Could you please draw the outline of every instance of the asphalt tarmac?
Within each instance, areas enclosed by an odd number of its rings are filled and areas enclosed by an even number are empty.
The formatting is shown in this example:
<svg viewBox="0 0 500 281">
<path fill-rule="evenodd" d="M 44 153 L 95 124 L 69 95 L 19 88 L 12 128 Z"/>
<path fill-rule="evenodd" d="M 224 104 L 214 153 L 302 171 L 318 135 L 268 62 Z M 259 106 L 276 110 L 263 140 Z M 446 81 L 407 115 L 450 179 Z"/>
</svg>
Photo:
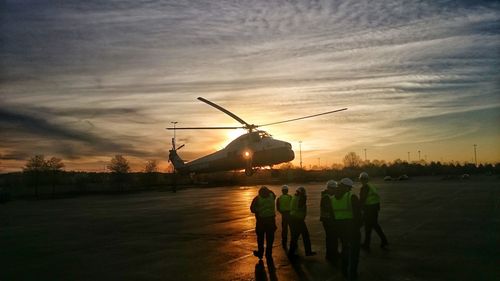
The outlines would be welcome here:
<svg viewBox="0 0 500 281">
<path fill-rule="evenodd" d="M 304 184 L 308 192 L 308 215 L 306 221 L 308 225 L 314 250 L 319 254 L 313 257 L 304 257 L 302 243 L 299 239 L 299 259 L 291 264 L 281 247 L 280 228 L 277 229 L 273 255 L 274 269 L 266 259 L 261 264 L 251 253 L 257 247 L 254 229 L 255 220 L 248 208 L 259 187 L 253 186 L 182 189 L 176 193 L 154 191 L 119 195 L 103 195 L 51 200 L 27 201 L 19 200 L 0 205 L 0 280 L 248 280 L 343 280 L 338 268 L 324 261 L 324 234 L 319 218 L 320 191 L 325 187 L 322 183 Z M 500 280 L 500 181 L 495 176 L 476 179 L 446 181 L 433 178 L 423 178 L 400 182 L 374 181 L 382 198 L 382 208 L 379 221 L 389 240 L 391 250 L 385 251 L 378 247 L 380 242 L 376 234 L 372 233 L 372 252 L 361 252 L 358 280 L 402 280 L 407 281 L 428 280 Z M 279 186 L 269 186 L 278 196 L 281 192 Z M 291 193 L 299 185 L 291 184 Z M 280 226 L 279 214 L 276 225 Z"/>
</svg>

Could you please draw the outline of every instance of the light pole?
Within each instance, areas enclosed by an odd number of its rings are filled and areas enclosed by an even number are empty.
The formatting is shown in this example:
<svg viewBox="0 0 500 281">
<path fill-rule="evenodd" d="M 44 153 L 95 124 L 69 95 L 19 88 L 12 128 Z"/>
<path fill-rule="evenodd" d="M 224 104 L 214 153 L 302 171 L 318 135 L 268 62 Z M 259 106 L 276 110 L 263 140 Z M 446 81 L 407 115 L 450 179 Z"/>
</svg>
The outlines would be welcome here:
<svg viewBox="0 0 500 281">
<path fill-rule="evenodd" d="M 320 167 L 320 157 L 318 157 L 318 169 L 322 169 Z"/>
<path fill-rule="evenodd" d="M 175 193 L 176 193 L 177 174 L 174 166 L 173 171 L 173 179 L 172 192 Z M 176 147 L 175 140 L 176 142 L 176 125 L 178 122 L 176 121 L 172 121 L 174 122 L 170 122 L 174 125 L 174 133 L 173 144 L 173 148 L 174 150 L 178 149 Z"/>
<path fill-rule="evenodd" d="M 408 163 L 410 163 L 410 152 L 406 152 L 408 153 Z"/>
<path fill-rule="evenodd" d="M 421 159 L 421 152 L 422 151 L 418 150 L 418 156 L 419 154 L 418 158 L 419 156 L 418 161 L 422 160 Z"/>
<path fill-rule="evenodd" d="M 472 145 L 474 146 L 474 157 L 475 165 L 477 168 L 477 154 L 476 147 L 477 149 L 477 144 Z"/>
<path fill-rule="evenodd" d="M 367 149 L 365 148 L 364 150 L 365 162 L 367 161 Z"/>
<path fill-rule="evenodd" d="M 302 158 L 301 145 L 302 141 L 299 141 L 299 152 L 300 162 L 300 166 L 301 170 L 303 168 L 302 165 Z"/>
<path fill-rule="evenodd" d="M 176 137 L 176 124 L 179 122 L 173 121 L 175 122 L 170 122 L 173 124 L 174 128 L 174 141 Z"/>
</svg>

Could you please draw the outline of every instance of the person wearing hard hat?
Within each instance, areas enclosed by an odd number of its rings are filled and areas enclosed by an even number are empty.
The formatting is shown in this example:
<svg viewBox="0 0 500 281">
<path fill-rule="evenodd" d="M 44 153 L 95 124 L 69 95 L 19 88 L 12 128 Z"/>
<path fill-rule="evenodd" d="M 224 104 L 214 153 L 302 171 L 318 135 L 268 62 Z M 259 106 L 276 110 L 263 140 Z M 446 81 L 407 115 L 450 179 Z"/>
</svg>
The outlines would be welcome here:
<svg viewBox="0 0 500 281">
<path fill-rule="evenodd" d="M 361 248 L 367 251 L 370 251 L 371 233 L 373 228 L 381 240 L 381 248 L 385 249 L 388 245 L 387 239 L 381 227 L 378 222 L 378 214 L 380 210 L 380 197 L 376 189 L 373 185 L 369 183 L 369 176 L 366 172 L 362 172 L 359 176 L 362 186 L 360 192 L 360 201 L 363 214 L 363 218 L 365 229 L 365 236 L 363 244 L 362 243 Z"/>
<path fill-rule="evenodd" d="M 326 252 L 325 259 L 335 263 L 339 259 L 338 246 L 338 237 L 335 232 L 334 225 L 333 215 L 331 205 L 331 196 L 333 196 L 336 188 L 337 188 L 337 182 L 333 180 L 329 180 L 326 185 L 326 189 L 322 191 L 321 195 L 320 210 L 320 221 L 321 221 L 325 231 Z"/>
<path fill-rule="evenodd" d="M 259 189 L 259 193 L 253 200 L 250 207 L 251 212 L 255 214 L 256 218 L 256 229 L 258 249 L 252 253 L 261 260 L 264 253 L 264 237 L 266 241 L 265 255 L 268 260 L 272 259 L 272 250 L 274 239 L 274 234 L 276 230 L 275 217 L 275 194 L 265 186 L 263 186 Z"/>
<path fill-rule="evenodd" d="M 349 280 L 357 280 L 357 270 L 359 258 L 360 244 L 361 211 L 359 199 L 351 191 L 354 184 L 352 180 L 348 178 L 343 178 L 340 181 L 331 199 L 332 212 L 334 219 L 334 225 L 342 244 L 341 256 L 342 262 L 341 261 L 342 274 Z"/>
<path fill-rule="evenodd" d="M 276 208 L 281 215 L 281 225 L 282 247 L 286 249 L 287 247 L 287 243 L 289 224 L 290 211 L 292 196 L 288 194 L 289 189 L 287 185 L 283 185 L 282 188 L 282 195 L 277 199 L 276 204 Z"/>
<path fill-rule="evenodd" d="M 296 257 L 296 250 L 298 246 L 298 238 L 302 235 L 304 246 L 306 256 L 312 256 L 317 253 L 312 251 L 310 238 L 307 226 L 305 223 L 305 218 L 307 214 L 307 199 L 306 192 L 305 188 L 301 186 L 297 188 L 296 192 L 291 201 L 290 219 L 291 233 L 291 240 L 289 249 L 288 253 L 288 257 L 291 259 Z"/>
</svg>

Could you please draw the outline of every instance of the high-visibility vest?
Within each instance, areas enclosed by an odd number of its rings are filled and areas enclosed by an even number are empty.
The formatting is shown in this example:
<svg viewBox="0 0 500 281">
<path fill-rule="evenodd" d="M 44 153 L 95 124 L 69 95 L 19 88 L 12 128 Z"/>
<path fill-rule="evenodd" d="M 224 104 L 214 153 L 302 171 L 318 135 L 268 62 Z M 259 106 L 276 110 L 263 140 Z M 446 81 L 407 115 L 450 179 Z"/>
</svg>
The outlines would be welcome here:
<svg viewBox="0 0 500 281">
<path fill-rule="evenodd" d="M 380 198 L 376 189 L 376 188 L 371 185 L 368 184 L 368 191 L 365 203 L 365 205 L 371 205 L 380 203 Z"/>
<path fill-rule="evenodd" d="M 293 218 L 305 219 L 306 215 L 306 211 L 305 207 L 299 207 L 299 199 L 302 197 L 295 195 L 292 197 L 291 204 L 290 216 L 295 217 Z"/>
<path fill-rule="evenodd" d="M 291 204 L 292 196 L 288 194 L 282 194 L 279 198 L 279 207 L 280 211 L 290 211 L 291 209 Z"/>
<path fill-rule="evenodd" d="M 351 198 L 352 194 L 351 192 L 347 192 L 339 199 L 338 200 L 335 196 L 331 196 L 331 201 L 332 207 L 334 214 L 335 219 L 338 220 L 352 219 L 353 217 L 352 205 Z"/>
<path fill-rule="evenodd" d="M 256 213 L 258 217 L 270 217 L 275 216 L 275 199 L 273 195 L 269 194 L 270 195 L 266 198 L 259 196 L 258 197 L 256 207 Z"/>
</svg>

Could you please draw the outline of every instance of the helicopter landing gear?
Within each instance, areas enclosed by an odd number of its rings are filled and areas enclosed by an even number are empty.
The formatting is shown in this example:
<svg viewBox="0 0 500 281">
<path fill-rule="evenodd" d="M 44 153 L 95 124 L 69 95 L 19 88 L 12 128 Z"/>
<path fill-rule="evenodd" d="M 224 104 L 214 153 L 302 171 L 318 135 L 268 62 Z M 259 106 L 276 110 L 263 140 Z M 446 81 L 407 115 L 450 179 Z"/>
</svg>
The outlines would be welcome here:
<svg viewBox="0 0 500 281">
<path fill-rule="evenodd" d="M 255 170 L 253 167 L 252 163 L 252 159 L 253 158 L 249 157 L 246 159 L 246 163 L 245 174 L 248 176 L 252 176 L 254 174 Z"/>
<path fill-rule="evenodd" d="M 253 170 L 250 166 L 250 168 L 246 168 L 245 170 L 245 174 L 248 176 L 252 176 L 254 173 L 254 168 Z"/>
</svg>

